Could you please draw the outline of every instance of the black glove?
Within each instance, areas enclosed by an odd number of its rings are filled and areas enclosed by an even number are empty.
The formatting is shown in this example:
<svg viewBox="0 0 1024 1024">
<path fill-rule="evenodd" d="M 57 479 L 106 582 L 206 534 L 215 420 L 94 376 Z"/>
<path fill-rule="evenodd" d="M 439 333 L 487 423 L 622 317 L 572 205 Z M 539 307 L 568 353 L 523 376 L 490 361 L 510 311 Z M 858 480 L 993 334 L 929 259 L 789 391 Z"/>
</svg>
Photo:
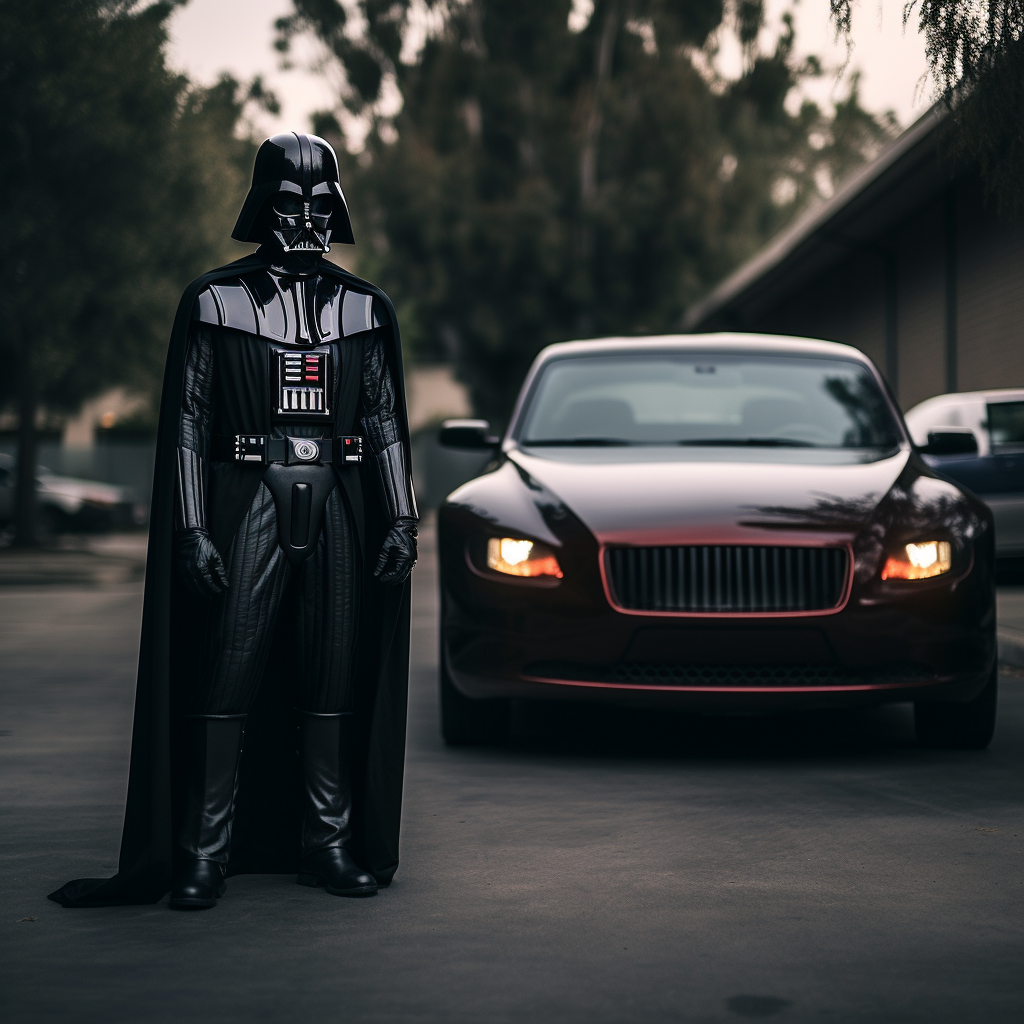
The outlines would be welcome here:
<svg viewBox="0 0 1024 1024">
<path fill-rule="evenodd" d="M 417 561 L 417 529 L 415 520 L 399 519 L 392 527 L 384 541 L 374 573 L 381 583 L 388 585 L 396 585 L 405 581 L 409 576 Z"/>
<path fill-rule="evenodd" d="M 201 596 L 208 596 L 220 593 L 229 586 L 226 570 L 222 559 L 205 529 L 193 527 L 175 532 L 175 559 L 178 570 L 183 576 L 190 590 Z"/>
</svg>

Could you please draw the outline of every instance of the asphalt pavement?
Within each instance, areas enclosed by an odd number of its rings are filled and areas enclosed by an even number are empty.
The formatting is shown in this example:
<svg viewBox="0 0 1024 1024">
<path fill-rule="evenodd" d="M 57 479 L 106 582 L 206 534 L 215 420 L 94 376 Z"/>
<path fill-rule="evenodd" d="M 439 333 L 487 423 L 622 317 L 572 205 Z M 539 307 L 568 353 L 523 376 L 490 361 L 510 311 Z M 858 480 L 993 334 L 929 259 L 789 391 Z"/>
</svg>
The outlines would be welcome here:
<svg viewBox="0 0 1024 1024">
<path fill-rule="evenodd" d="M 65 911 L 44 896 L 68 878 L 114 872 L 123 806 L 141 595 L 137 571 L 84 571 L 70 583 L 15 566 L 0 592 L 0 1013 L 10 1024 L 330 1021 L 431 1024 L 728 1022 L 750 1017 L 789 1022 L 1016 1022 L 1024 1009 L 1020 779 L 1024 760 L 1024 671 L 1006 668 L 996 739 L 986 753 L 933 753 L 914 746 L 909 708 L 751 718 L 703 718 L 556 706 L 519 710 L 512 743 L 496 749 L 446 749 L 437 731 L 435 577 L 429 530 L 414 585 L 414 654 L 402 867 L 392 887 L 371 900 L 339 900 L 280 876 L 235 877 L 216 910 L 188 915 L 153 906 Z M 1004 619 L 1018 606 L 1024 638 L 1024 589 L 1001 592 Z M 139 556 L 115 547 L 91 556 L 104 563 Z"/>
</svg>

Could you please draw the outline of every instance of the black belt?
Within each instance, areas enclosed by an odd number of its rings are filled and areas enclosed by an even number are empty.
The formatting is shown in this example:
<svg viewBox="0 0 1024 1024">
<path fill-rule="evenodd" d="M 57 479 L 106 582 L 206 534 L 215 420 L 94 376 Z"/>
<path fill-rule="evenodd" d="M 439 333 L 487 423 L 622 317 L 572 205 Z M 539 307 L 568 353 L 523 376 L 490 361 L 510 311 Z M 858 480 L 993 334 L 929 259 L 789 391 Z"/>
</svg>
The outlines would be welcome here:
<svg viewBox="0 0 1024 1024">
<path fill-rule="evenodd" d="M 249 434 L 221 435 L 213 437 L 211 446 L 213 461 L 245 463 L 300 465 L 343 465 L 362 462 L 363 438 L 358 436 L 342 436 L 331 438 L 276 438 L 269 435 Z"/>
</svg>

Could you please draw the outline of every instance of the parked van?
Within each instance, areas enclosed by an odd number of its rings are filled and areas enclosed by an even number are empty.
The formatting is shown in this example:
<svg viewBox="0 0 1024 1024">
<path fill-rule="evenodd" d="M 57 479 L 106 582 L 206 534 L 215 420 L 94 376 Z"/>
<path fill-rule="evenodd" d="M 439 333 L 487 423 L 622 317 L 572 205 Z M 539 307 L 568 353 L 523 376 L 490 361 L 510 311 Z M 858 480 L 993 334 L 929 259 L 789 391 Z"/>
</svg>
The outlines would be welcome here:
<svg viewBox="0 0 1024 1024">
<path fill-rule="evenodd" d="M 989 505 L 994 514 L 997 556 L 1002 557 L 1024 557 L 1024 392 L 1023 388 L 939 395 L 922 402 L 906 413 L 905 420 L 915 443 L 920 447 L 927 462 L 944 475 L 971 490 Z"/>
</svg>

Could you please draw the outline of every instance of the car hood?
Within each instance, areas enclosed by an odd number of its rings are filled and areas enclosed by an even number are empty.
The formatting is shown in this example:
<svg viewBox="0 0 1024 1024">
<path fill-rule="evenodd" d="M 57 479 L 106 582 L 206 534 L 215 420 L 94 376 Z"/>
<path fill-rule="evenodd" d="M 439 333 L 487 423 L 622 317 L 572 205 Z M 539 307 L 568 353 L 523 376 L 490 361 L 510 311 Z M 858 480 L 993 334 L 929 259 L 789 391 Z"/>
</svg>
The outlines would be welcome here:
<svg viewBox="0 0 1024 1024">
<path fill-rule="evenodd" d="M 795 539 L 813 532 L 818 543 L 849 540 L 859 531 L 904 469 L 910 454 L 906 449 L 880 458 L 874 453 L 796 449 L 724 450 L 645 448 L 514 449 L 507 454 L 531 487 L 544 489 L 579 518 L 601 543 L 662 544 L 697 543 L 751 543 Z"/>
</svg>

